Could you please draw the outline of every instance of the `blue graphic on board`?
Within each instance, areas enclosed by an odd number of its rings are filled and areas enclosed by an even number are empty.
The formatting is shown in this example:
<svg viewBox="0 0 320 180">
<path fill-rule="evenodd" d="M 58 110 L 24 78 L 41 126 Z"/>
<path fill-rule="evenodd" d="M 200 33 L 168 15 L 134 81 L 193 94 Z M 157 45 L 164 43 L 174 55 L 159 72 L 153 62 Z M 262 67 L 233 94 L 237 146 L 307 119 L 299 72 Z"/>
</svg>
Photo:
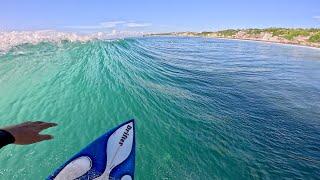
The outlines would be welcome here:
<svg viewBox="0 0 320 180">
<path fill-rule="evenodd" d="M 122 124 L 103 135 L 90 144 L 74 156 L 47 178 L 49 180 L 66 180 L 81 179 L 106 180 L 110 179 L 123 180 L 129 180 L 134 179 L 135 153 L 135 129 L 134 120 L 132 119 Z"/>
</svg>

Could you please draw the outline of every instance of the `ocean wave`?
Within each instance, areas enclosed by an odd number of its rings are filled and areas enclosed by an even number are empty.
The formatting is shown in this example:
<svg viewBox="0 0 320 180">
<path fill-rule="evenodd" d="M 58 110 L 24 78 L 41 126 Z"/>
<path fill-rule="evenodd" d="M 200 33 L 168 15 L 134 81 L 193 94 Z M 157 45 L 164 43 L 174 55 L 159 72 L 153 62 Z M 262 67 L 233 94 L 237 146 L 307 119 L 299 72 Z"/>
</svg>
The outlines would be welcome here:
<svg viewBox="0 0 320 180">
<path fill-rule="evenodd" d="M 0 53 L 2 54 L 7 52 L 13 47 L 23 44 L 37 44 L 41 42 L 49 42 L 58 43 L 63 41 L 78 42 L 87 42 L 92 40 L 103 39 L 115 39 L 127 37 L 140 36 L 144 34 L 141 32 L 130 32 L 126 31 L 107 33 L 101 32 L 90 34 L 80 34 L 69 32 L 60 32 L 52 30 L 42 30 L 40 31 L 18 31 L 4 32 L 0 32 Z"/>
<path fill-rule="evenodd" d="M 299 179 L 315 179 L 319 176 L 320 116 L 320 95 L 319 52 L 311 49 L 283 46 L 262 43 L 213 39 L 169 37 L 146 37 L 144 38 L 124 38 L 109 40 L 91 40 L 59 43 L 41 42 L 35 45 L 31 44 L 18 45 L 0 57 L 0 118 L 4 124 L 12 124 L 27 120 L 46 120 L 58 123 L 59 127 L 53 130 L 56 139 L 50 142 L 37 145 L 22 151 L 13 147 L 4 151 L 0 159 L 2 164 L 1 179 L 12 179 L 13 173 L 16 179 L 25 179 L 44 178 L 75 152 L 107 129 L 125 119 L 136 118 L 139 135 L 139 142 L 136 173 L 139 180 L 145 177 L 152 179 L 180 179 L 185 177 L 191 179 L 251 179 L 275 179 L 279 177 L 295 177 Z"/>
</svg>

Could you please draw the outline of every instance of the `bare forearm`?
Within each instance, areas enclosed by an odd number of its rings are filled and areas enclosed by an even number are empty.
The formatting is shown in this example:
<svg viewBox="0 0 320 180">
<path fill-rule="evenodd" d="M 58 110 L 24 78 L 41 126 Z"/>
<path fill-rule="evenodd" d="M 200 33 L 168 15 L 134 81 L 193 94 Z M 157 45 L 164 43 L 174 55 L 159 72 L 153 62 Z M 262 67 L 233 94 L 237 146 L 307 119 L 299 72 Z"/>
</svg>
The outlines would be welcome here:
<svg viewBox="0 0 320 180">
<path fill-rule="evenodd" d="M 0 148 L 9 144 L 11 144 L 15 142 L 15 139 L 13 135 L 7 131 L 3 130 L 0 130 Z"/>
<path fill-rule="evenodd" d="M 0 128 L 0 148 L 8 144 L 15 143 L 13 144 L 26 145 L 31 144 L 46 140 L 50 140 L 54 137 L 48 134 L 40 134 L 41 131 L 48 128 L 56 126 L 58 124 L 45 122 L 39 121 L 35 121 L 37 122 L 26 122 L 19 124 L 11 126 Z"/>
</svg>

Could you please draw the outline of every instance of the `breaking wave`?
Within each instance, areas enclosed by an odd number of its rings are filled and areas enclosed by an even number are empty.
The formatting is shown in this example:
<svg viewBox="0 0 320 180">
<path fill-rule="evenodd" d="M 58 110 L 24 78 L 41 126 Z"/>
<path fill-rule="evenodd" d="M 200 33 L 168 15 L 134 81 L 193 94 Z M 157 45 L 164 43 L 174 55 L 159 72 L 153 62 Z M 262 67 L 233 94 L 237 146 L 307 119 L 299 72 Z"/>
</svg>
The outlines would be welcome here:
<svg viewBox="0 0 320 180">
<path fill-rule="evenodd" d="M 114 33 L 104 33 L 100 32 L 86 35 L 82 34 L 64 32 L 60 32 L 52 30 L 43 30 L 41 31 L 18 31 L 4 32 L 0 32 L 0 53 L 4 53 L 16 46 L 24 44 L 32 44 L 34 45 L 42 42 L 46 42 L 61 43 L 62 41 L 77 42 L 86 42 L 94 40 L 112 39 L 116 39 L 135 36 L 140 36 L 144 34 L 140 32 L 125 32 L 125 31 Z"/>
<path fill-rule="evenodd" d="M 46 41 L 46 37 L 34 44 L 16 45 L 4 54 L 0 55 L 0 119 L 3 124 L 11 124 L 29 120 L 42 120 L 58 122 L 59 127 L 48 131 L 55 136 L 54 140 L 24 147 L 8 146 L 1 153 L 0 160 L 1 164 L 0 173 L 1 179 L 43 179 L 66 160 L 98 136 L 126 119 L 135 118 L 137 123 L 137 154 L 136 173 L 137 179 L 275 179 L 280 178 L 315 179 L 319 177 L 320 117 L 320 57 L 319 52 L 311 49 L 260 43 L 197 38 L 170 38 L 158 37 L 105 40 L 74 37 L 73 41 Z"/>
</svg>

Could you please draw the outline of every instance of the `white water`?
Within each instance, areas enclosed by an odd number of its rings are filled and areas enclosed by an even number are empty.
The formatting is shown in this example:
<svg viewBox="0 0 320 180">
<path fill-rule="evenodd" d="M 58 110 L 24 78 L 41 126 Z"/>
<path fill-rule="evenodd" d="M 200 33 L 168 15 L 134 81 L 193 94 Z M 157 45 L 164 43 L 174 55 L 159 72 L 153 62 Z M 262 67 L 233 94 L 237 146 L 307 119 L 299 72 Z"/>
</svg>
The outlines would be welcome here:
<svg viewBox="0 0 320 180">
<path fill-rule="evenodd" d="M 18 31 L 4 32 L 0 32 L 0 52 L 6 52 L 13 47 L 24 44 L 37 44 L 41 42 L 51 42 L 58 43 L 66 40 L 72 42 L 86 42 L 91 40 L 100 39 L 110 39 L 128 37 L 135 36 L 139 36 L 143 35 L 143 32 L 133 32 L 125 31 L 115 32 L 109 33 L 101 32 L 90 34 L 80 34 L 68 32 L 60 32 L 52 30 L 42 30 L 40 31 Z"/>
</svg>

